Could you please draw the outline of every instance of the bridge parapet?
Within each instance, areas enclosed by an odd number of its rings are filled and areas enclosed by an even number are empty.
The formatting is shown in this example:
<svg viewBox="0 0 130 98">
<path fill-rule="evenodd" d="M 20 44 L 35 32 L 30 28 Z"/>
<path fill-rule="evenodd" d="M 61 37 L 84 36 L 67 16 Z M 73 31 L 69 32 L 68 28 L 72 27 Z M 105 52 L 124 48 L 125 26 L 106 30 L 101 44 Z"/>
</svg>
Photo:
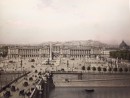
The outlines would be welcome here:
<svg viewBox="0 0 130 98">
<path fill-rule="evenodd" d="M 83 72 L 79 71 L 51 71 L 52 74 L 81 74 Z"/>
<path fill-rule="evenodd" d="M 51 74 L 53 75 L 53 79 L 54 81 L 58 81 L 67 79 L 72 80 L 82 80 L 82 76 L 84 76 L 82 74 L 84 73 L 77 71 L 52 71 Z"/>
<path fill-rule="evenodd" d="M 50 91 L 55 87 L 53 82 L 52 75 L 53 74 L 48 73 L 44 73 L 46 74 L 42 75 L 39 81 L 36 85 L 35 91 L 33 92 L 32 93 L 30 97 L 31 98 L 48 98 Z"/>
</svg>

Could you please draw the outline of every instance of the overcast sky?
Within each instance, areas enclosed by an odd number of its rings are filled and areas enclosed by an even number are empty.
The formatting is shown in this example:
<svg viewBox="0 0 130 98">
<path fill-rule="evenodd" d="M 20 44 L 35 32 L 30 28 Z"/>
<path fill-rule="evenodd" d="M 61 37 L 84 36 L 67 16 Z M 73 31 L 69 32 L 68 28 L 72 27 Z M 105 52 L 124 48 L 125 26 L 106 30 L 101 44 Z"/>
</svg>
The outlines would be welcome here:
<svg viewBox="0 0 130 98">
<path fill-rule="evenodd" d="M 91 39 L 94 40 L 98 40 L 107 43 L 119 43 L 123 40 L 128 41 L 130 41 L 130 5 L 129 0 L 0 0 L 0 43 L 11 43 L 15 44 L 23 43 L 27 44 L 36 43 L 41 43 L 45 41 L 58 41 L 79 40 L 87 40 Z"/>
</svg>

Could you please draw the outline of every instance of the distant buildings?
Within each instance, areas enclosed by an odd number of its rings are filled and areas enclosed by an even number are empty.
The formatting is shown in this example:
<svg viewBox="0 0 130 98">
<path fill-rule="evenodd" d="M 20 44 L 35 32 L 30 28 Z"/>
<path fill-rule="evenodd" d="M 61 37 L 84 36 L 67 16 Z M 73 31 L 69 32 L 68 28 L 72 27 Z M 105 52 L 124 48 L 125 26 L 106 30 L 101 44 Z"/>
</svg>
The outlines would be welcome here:
<svg viewBox="0 0 130 98">
<path fill-rule="evenodd" d="M 123 50 L 127 50 L 130 49 L 130 48 L 123 40 L 119 46 L 119 49 Z"/>
<path fill-rule="evenodd" d="M 130 47 L 124 42 L 126 41 L 122 41 L 120 45 L 118 46 L 120 47 L 111 48 L 107 48 L 103 50 L 103 54 L 105 54 L 102 56 L 109 57 L 110 57 L 110 52 L 112 52 L 122 50 L 130 50 Z"/>
<path fill-rule="evenodd" d="M 79 59 L 87 57 L 94 57 L 98 56 L 109 57 L 111 51 L 115 51 L 121 49 L 129 49 L 129 47 L 123 40 L 122 42 L 119 46 L 119 48 L 108 48 L 92 46 L 75 45 L 68 45 L 54 44 L 50 45 L 48 44 L 43 46 L 39 45 L 31 46 L 30 45 L 26 46 L 16 45 L 18 46 L 8 46 L 8 53 L 7 57 L 8 59 L 17 58 L 39 58 L 52 59 L 61 58 L 59 57 L 66 58 L 72 58 Z M 49 57 L 51 56 L 52 58 Z"/>
<path fill-rule="evenodd" d="M 50 48 L 50 45 L 46 45 L 44 46 L 9 46 L 8 49 L 8 54 L 7 58 L 9 59 L 16 58 L 46 58 L 44 59 L 50 58 L 50 54 L 52 55 L 52 59 L 59 58 L 59 57 L 66 58 L 76 58 L 78 59 L 86 57 L 94 57 L 92 56 L 96 57 L 98 55 L 102 55 L 102 53 L 101 48 L 97 47 L 80 46 L 70 46 L 56 45 L 52 45 Z"/>
</svg>

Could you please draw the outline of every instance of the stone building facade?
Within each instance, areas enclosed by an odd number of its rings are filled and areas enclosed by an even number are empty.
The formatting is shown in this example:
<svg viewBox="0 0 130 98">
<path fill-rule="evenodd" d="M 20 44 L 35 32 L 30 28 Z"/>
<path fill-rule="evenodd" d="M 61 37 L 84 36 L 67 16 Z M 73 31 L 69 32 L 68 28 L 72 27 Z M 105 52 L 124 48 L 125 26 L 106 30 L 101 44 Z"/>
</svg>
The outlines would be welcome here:
<svg viewBox="0 0 130 98">
<path fill-rule="evenodd" d="M 51 55 L 53 59 L 62 58 L 60 57 L 65 58 L 73 58 L 78 59 L 82 58 L 95 56 L 103 54 L 101 53 L 101 49 L 99 48 L 84 46 L 71 46 L 55 45 L 47 45 L 43 46 L 22 46 L 12 47 L 8 47 L 8 59 L 15 58 L 19 58 L 17 57 L 22 58 L 46 58 L 46 59 L 50 58 Z"/>
<path fill-rule="evenodd" d="M 91 55 L 91 49 L 88 47 L 81 46 L 77 47 L 74 47 L 70 48 L 70 57 L 73 58 L 81 58 L 90 57 Z"/>
<path fill-rule="evenodd" d="M 8 47 L 8 57 L 9 59 L 14 58 L 18 58 L 19 56 L 19 51 L 18 47 Z"/>
<path fill-rule="evenodd" d="M 50 54 L 50 47 L 48 46 L 43 46 L 45 47 L 40 47 L 39 50 L 39 57 L 42 58 L 49 58 Z"/>
</svg>

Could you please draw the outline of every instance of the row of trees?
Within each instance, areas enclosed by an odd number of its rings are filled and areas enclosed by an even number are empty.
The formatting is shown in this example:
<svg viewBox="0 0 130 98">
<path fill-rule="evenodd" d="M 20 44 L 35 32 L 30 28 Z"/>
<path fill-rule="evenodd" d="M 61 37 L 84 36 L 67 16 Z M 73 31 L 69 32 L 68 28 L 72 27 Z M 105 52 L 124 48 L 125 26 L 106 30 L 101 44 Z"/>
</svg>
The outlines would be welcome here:
<svg viewBox="0 0 130 98">
<path fill-rule="evenodd" d="M 102 72 L 101 71 L 107 72 L 106 71 L 112 72 L 112 71 L 116 72 L 120 71 L 118 72 L 126 72 L 130 71 L 129 68 L 125 67 L 127 68 L 123 68 L 119 67 L 121 68 L 118 68 L 114 67 L 116 68 L 111 68 L 111 67 L 107 69 L 108 68 L 103 67 L 103 68 L 99 66 L 100 67 L 92 67 L 88 66 L 87 68 L 84 66 L 82 66 L 82 70 L 85 71 L 85 70 L 90 71 L 90 70 Z"/>
<path fill-rule="evenodd" d="M 111 51 L 110 53 L 110 57 L 113 58 L 117 58 L 126 60 L 130 60 L 130 51 L 128 50 L 121 50 L 117 51 Z"/>
</svg>

